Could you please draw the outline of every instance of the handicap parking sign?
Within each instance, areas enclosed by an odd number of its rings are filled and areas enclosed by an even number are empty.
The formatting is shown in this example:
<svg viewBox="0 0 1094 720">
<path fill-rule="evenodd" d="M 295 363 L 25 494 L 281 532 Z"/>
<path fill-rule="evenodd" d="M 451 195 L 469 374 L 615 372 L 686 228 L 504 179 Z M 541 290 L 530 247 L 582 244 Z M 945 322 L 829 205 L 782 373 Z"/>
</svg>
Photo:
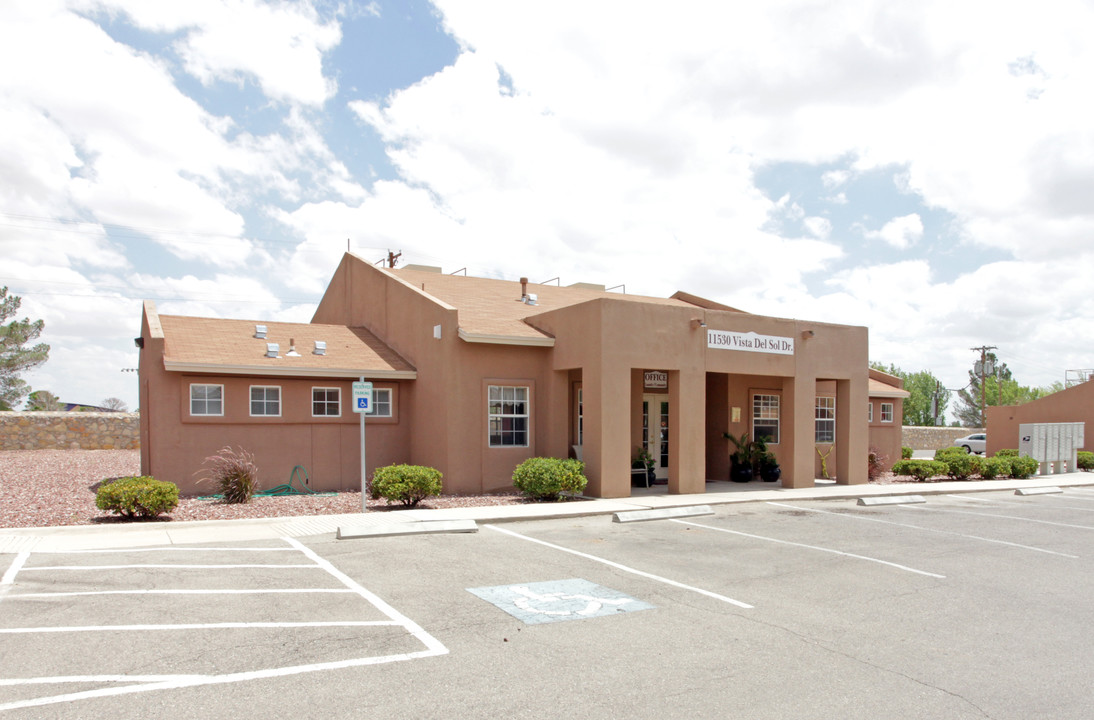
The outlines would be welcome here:
<svg viewBox="0 0 1094 720">
<path fill-rule="evenodd" d="M 352 382 L 353 408 L 354 412 L 359 413 L 371 413 L 371 403 L 373 390 L 373 386 L 371 382 L 359 382 Z"/>
</svg>

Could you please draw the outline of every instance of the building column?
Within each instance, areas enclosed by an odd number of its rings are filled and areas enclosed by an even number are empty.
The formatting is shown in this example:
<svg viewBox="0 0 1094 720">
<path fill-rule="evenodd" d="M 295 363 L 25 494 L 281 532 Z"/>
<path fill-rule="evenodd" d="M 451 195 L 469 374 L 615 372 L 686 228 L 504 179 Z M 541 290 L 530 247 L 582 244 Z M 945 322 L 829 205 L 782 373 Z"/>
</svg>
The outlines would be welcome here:
<svg viewBox="0 0 1094 720">
<path fill-rule="evenodd" d="M 668 490 L 670 494 L 696 494 L 705 492 L 706 387 L 704 370 L 669 371 L 669 467 Z"/>
<path fill-rule="evenodd" d="M 780 414 L 780 440 L 785 449 L 781 454 L 781 486 L 788 488 L 814 487 L 815 483 L 815 422 L 816 378 L 798 376 L 783 379 L 782 407 Z"/>
<path fill-rule="evenodd" d="M 630 496 L 630 419 L 631 374 L 629 368 L 607 368 L 600 366 L 587 366 L 582 369 L 583 377 L 584 442 L 583 451 L 586 475 L 589 480 L 586 493 L 594 497 L 613 498 Z"/>
<path fill-rule="evenodd" d="M 836 380 L 836 443 L 835 447 L 837 484 L 862 484 L 868 482 L 867 465 L 867 456 L 869 448 L 869 431 L 866 406 L 868 401 L 867 382 L 860 380 Z"/>
</svg>

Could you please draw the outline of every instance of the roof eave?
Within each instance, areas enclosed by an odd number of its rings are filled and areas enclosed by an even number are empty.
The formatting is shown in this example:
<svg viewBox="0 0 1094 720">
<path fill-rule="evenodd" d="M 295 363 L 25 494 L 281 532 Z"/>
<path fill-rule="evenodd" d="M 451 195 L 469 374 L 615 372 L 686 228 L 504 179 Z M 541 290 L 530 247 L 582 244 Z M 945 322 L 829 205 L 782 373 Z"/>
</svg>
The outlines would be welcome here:
<svg viewBox="0 0 1094 720">
<path fill-rule="evenodd" d="M 472 333 L 460 328 L 457 335 L 466 342 L 477 343 L 536 347 L 554 347 L 555 339 L 551 337 L 528 337 L 494 334 Z"/>
<path fill-rule="evenodd" d="M 417 370 L 330 368 L 294 367 L 278 367 L 271 364 L 255 365 L 218 364 L 210 363 L 178 362 L 164 359 L 165 371 L 215 374 L 293 377 L 329 377 L 352 378 L 363 377 L 388 380 L 417 380 Z M 278 361 L 271 358 L 272 364 Z"/>
</svg>

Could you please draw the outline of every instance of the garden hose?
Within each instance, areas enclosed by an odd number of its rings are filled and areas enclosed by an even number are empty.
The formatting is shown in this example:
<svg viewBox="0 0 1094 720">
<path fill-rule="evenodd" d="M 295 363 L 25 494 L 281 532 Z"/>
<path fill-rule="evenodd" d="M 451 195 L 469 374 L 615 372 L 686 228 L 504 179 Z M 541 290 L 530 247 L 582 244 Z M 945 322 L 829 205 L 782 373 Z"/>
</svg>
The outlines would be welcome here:
<svg viewBox="0 0 1094 720">
<path fill-rule="evenodd" d="M 316 492 L 309 487 L 310 479 L 304 467 L 297 464 L 293 469 L 288 483 L 279 485 L 269 489 L 253 493 L 254 497 L 288 496 L 295 495 L 311 495 L 319 497 L 333 496 L 337 494 L 333 492 Z M 199 496 L 198 499 L 223 499 L 223 494 L 213 494 L 215 495 Z M 297 476 L 298 470 L 303 476 L 303 484 L 297 484 Z"/>
</svg>

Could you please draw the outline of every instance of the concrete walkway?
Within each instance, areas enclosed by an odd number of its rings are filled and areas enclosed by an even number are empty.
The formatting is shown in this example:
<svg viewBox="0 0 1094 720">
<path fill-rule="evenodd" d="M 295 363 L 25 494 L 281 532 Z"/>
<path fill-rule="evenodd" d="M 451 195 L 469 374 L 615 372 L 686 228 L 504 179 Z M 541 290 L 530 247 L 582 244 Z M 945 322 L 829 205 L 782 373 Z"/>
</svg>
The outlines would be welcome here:
<svg viewBox="0 0 1094 720">
<path fill-rule="evenodd" d="M 1094 486 L 1094 473 L 1079 472 L 1035 477 L 1025 480 L 1010 480 L 854 485 L 820 484 L 813 488 L 790 489 L 758 483 L 709 482 L 705 494 L 668 495 L 664 486 L 634 489 L 632 497 L 623 499 L 598 499 L 576 502 L 437 509 L 417 509 L 353 514 L 210 521 L 165 522 L 0 529 L 0 553 L 39 552 L 145 547 L 202 543 L 264 540 L 335 533 L 339 528 L 374 528 L 427 521 L 466 520 L 490 523 L 611 514 L 618 512 L 695 505 L 711 505 L 768 501 L 835 500 L 883 496 L 970 493 L 1048 487 Z"/>
</svg>

